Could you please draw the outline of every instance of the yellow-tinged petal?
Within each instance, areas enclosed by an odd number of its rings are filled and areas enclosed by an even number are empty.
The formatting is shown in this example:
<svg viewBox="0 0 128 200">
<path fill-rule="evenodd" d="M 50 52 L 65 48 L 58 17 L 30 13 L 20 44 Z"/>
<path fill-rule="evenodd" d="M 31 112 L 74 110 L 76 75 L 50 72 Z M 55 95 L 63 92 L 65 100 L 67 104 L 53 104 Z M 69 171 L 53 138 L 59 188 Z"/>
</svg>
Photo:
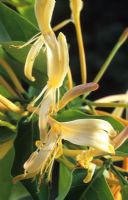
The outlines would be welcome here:
<svg viewBox="0 0 128 200">
<path fill-rule="evenodd" d="M 128 97 L 128 93 L 124 94 L 120 94 L 108 96 L 102 98 L 95 101 L 97 103 L 106 103 L 120 101 L 126 101 L 126 100 Z"/>
<path fill-rule="evenodd" d="M 93 91 L 97 90 L 99 86 L 98 85 L 97 83 L 92 83 L 94 82 L 90 83 L 79 85 L 75 87 L 74 87 L 67 92 L 66 92 L 62 98 L 59 103 L 59 109 L 58 107 L 59 111 L 61 109 L 71 101 L 81 95 L 87 92 Z"/>
<path fill-rule="evenodd" d="M 65 34 L 60 33 L 58 37 L 58 40 L 56 39 L 54 34 L 52 35 L 45 35 L 45 42 L 47 49 L 47 54 L 48 72 L 48 83 L 49 87 L 51 87 L 58 88 L 62 86 L 63 82 L 65 77 L 68 72 L 69 66 L 69 60 L 68 47 L 66 39 L 67 38 L 63 35 Z"/>
<path fill-rule="evenodd" d="M 55 99 L 54 94 L 54 92 L 55 94 L 54 89 L 50 89 L 52 90 L 48 91 L 47 96 L 46 94 L 43 100 L 42 99 L 41 105 L 39 111 L 39 126 L 40 134 L 40 138 L 43 144 L 44 143 L 47 141 L 47 137 L 48 135 L 46 131 L 47 124 L 48 120 L 48 116 L 51 106 L 55 104 L 54 99 Z"/>
<path fill-rule="evenodd" d="M 49 167 L 51 171 L 50 165 L 54 163 L 53 162 L 58 151 L 58 143 L 60 139 L 59 138 L 57 135 L 50 132 L 49 135 L 49 137 L 46 144 L 41 148 L 37 149 L 37 151 L 33 152 L 30 156 L 28 160 L 24 163 L 24 174 L 16 176 L 13 180 L 15 182 L 19 180 L 25 179 L 32 178 L 38 174 L 43 177 L 44 173 L 49 171 Z"/>
<path fill-rule="evenodd" d="M 91 180 L 94 174 L 96 167 L 96 165 L 92 163 L 90 163 L 88 169 L 87 175 L 84 179 L 83 182 L 85 183 L 89 183 Z"/>
<path fill-rule="evenodd" d="M 31 81 L 35 81 L 35 79 L 32 75 L 32 70 L 34 63 L 34 62 L 40 51 L 44 43 L 43 38 L 41 35 L 37 40 L 32 46 L 30 49 L 29 53 L 28 53 L 24 69 L 25 76 Z"/>
<path fill-rule="evenodd" d="M 42 34 L 46 34 L 52 31 L 51 26 L 51 19 L 52 17 L 55 4 L 55 0 L 36 0 L 35 3 L 35 13 L 39 27 L 42 33 Z"/>
<path fill-rule="evenodd" d="M 107 122 L 103 120 L 95 119 L 79 119 L 81 120 L 76 120 L 67 122 L 63 122 L 59 123 L 61 127 L 61 137 L 66 140 L 70 141 L 70 142 L 78 145 L 87 146 L 93 147 L 98 149 L 104 152 L 112 153 L 113 155 L 114 151 L 114 147 L 111 145 L 110 141 L 110 137 L 116 136 L 115 135 L 116 133 L 112 126 Z"/>
<path fill-rule="evenodd" d="M 57 85 L 60 87 L 62 86 L 63 82 L 65 77 L 68 72 L 69 68 L 69 58 L 68 47 L 66 38 L 64 34 L 63 33 L 59 33 L 58 40 L 58 45 L 60 57 L 60 61 L 59 65 L 58 76 L 59 81 Z"/>
<path fill-rule="evenodd" d="M 117 135 L 112 141 L 113 144 L 116 150 L 118 148 L 128 139 L 128 126 L 124 128 L 122 132 Z"/>
</svg>

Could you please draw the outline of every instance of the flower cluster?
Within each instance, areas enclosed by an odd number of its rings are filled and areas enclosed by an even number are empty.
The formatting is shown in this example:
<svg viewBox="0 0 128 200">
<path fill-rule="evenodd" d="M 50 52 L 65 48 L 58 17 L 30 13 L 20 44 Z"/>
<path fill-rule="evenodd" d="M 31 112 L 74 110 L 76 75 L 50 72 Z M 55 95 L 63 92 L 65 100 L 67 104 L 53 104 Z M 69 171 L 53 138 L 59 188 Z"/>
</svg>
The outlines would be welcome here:
<svg viewBox="0 0 128 200">
<path fill-rule="evenodd" d="M 80 50 L 80 59 L 82 67 L 83 84 L 72 88 L 65 93 L 60 100 L 60 87 L 63 85 L 64 81 L 70 70 L 69 65 L 69 56 L 67 40 L 65 35 L 60 32 L 58 36 L 56 36 L 51 26 L 51 21 L 55 4 L 55 0 L 35 0 L 35 13 L 41 33 L 35 36 L 26 44 L 21 47 L 21 48 L 29 43 L 34 42 L 32 45 L 27 57 L 24 71 L 27 78 L 31 81 L 36 81 L 32 74 L 32 70 L 35 59 L 43 46 L 47 59 L 47 70 L 48 80 L 46 85 L 38 96 L 29 105 L 27 109 L 37 111 L 39 118 L 39 124 L 40 136 L 39 141 L 36 142 L 37 150 L 33 152 L 26 162 L 24 164 L 24 173 L 15 177 L 14 181 L 31 178 L 32 178 L 39 174 L 41 180 L 46 172 L 49 181 L 51 178 L 51 173 L 54 160 L 63 155 L 72 156 L 73 152 L 78 166 L 80 166 L 88 170 L 88 173 L 83 182 L 89 182 L 93 176 L 96 166 L 92 159 L 97 156 L 114 155 L 115 151 L 127 137 L 128 130 L 126 129 L 118 135 L 110 123 L 104 120 L 98 119 L 80 119 L 64 122 L 57 121 L 54 116 L 72 100 L 81 95 L 98 89 L 98 83 L 86 83 L 86 64 L 85 57 L 83 53 L 83 48 L 80 31 L 79 20 L 81 10 L 83 4 L 82 0 L 70 0 L 70 5 L 72 13 L 72 20 L 79 34 L 78 39 Z M 63 145 L 63 140 L 65 140 L 76 145 L 85 146 L 87 150 L 72 150 Z M 37 102 L 41 99 L 40 104 L 36 106 Z"/>
</svg>

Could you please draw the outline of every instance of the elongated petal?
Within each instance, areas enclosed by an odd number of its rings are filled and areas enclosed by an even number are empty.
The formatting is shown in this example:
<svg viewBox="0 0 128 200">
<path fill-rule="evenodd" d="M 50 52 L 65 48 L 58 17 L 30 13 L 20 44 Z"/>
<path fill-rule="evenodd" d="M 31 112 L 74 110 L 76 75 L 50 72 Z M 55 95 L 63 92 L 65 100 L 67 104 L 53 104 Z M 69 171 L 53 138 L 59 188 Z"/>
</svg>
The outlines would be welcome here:
<svg viewBox="0 0 128 200">
<path fill-rule="evenodd" d="M 47 140 L 47 136 L 46 129 L 48 120 L 48 116 L 50 108 L 51 108 L 52 104 L 54 104 L 54 92 L 55 94 L 54 90 L 51 89 L 51 90 L 47 92 L 47 93 L 44 97 L 44 98 L 41 103 L 41 106 L 39 110 L 39 122 L 40 138 L 43 143 L 45 143 Z"/>
<path fill-rule="evenodd" d="M 70 142 L 78 145 L 95 147 L 96 148 L 105 152 L 114 153 L 114 149 L 112 145 L 110 143 L 110 137 L 112 137 L 116 135 L 115 131 L 111 125 L 107 122 L 103 120 L 93 119 L 82 119 L 80 120 L 76 120 L 68 122 L 65 122 L 61 123 L 61 134 L 63 139 L 70 141 Z"/>
<path fill-rule="evenodd" d="M 112 141 L 113 144 L 116 150 L 118 148 L 128 139 L 128 126 L 126 127 L 125 127 L 123 131 L 116 136 Z"/>
<path fill-rule="evenodd" d="M 62 85 L 65 77 L 68 72 L 69 66 L 69 55 L 67 41 L 65 35 L 62 33 L 60 33 L 58 37 L 58 47 L 59 45 L 58 49 L 59 47 L 60 60 L 58 72 L 58 82 L 57 84 L 60 88 Z"/>
<path fill-rule="evenodd" d="M 71 101 L 81 95 L 87 92 L 94 91 L 98 89 L 98 84 L 96 83 L 92 83 L 94 82 L 90 83 L 79 85 L 73 88 L 66 93 L 64 95 L 59 103 L 59 110 L 61 109 Z"/>
<path fill-rule="evenodd" d="M 97 103 L 106 103 L 120 101 L 126 101 L 126 100 L 128 97 L 128 93 L 124 94 L 120 94 L 108 96 L 102 98 L 95 101 Z"/>
<path fill-rule="evenodd" d="M 88 172 L 86 177 L 84 178 L 83 182 L 85 183 L 89 183 L 91 180 L 94 174 L 96 167 L 96 165 L 92 163 L 90 163 L 88 168 Z"/>
<path fill-rule="evenodd" d="M 66 39 L 67 38 L 63 35 L 65 34 L 60 33 L 58 37 L 58 40 L 56 40 L 55 35 L 46 35 L 45 37 L 45 41 L 47 48 L 47 53 L 48 71 L 48 76 L 49 80 L 48 83 L 49 87 L 59 88 L 62 84 L 67 73 L 68 73 L 69 65 L 69 60 L 68 47 Z"/>
<path fill-rule="evenodd" d="M 43 35 L 44 34 L 45 34 L 51 31 L 52 31 L 51 28 L 51 19 L 52 17 L 55 4 L 55 0 L 36 0 L 35 3 L 35 13 L 39 27 Z"/>
<path fill-rule="evenodd" d="M 24 69 L 25 76 L 31 81 L 35 81 L 35 79 L 32 75 L 32 70 L 34 63 L 34 62 L 40 51 L 44 43 L 43 41 L 43 37 L 41 37 L 43 36 L 39 37 L 37 41 L 33 44 L 27 56 L 27 57 Z"/>
<path fill-rule="evenodd" d="M 27 161 L 25 162 L 24 167 L 25 173 L 21 175 L 16 176 L 13 180 L 15 182 L 19 180 L 25 179 L 32 178 L 38 174 L 42 175 L 42 177 L 48 168 L 52 159 L 55 159 L 51 157 L 54 153 L 55 148 L 56 150 L 58 138 L 55 134 L 49 133 L 49 137 L 47 143 L 41 149 L 41 150 L 33 152 Z"/>
</svg>

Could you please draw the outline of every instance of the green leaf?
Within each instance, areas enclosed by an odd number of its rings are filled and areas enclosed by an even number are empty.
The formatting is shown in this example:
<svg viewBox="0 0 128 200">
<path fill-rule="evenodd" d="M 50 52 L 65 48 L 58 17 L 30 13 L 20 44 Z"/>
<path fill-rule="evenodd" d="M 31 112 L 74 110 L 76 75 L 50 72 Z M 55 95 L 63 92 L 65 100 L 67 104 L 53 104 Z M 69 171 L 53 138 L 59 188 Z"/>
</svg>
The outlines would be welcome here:
<svg viewBox="0 0 128 200">
<path fill-rule="evenodd" d="M 27 121 L 27 119 L 25 117 L 21 119 L 18 124 L 18 131 L 16 139 L 14 144 L 15 150 L 15 156 L 13 165 L 12 170 L 12 175 L 15 176 L 23 173 L 23 165 L 33 151 L 33 128 L 34 126 L 32 121 Z M 34 200 L 38 200 L 39 199 L 37 194 L 36 181 L 33 181 L 33 183 L 30 179 L 28 180 L 23 180 L 22 182 L 24 186 L 25 186 L 32 196 Z"/>
<path fill-rule="evenodd" d="M 16 135 L 15 130 L 16 132 L 15 126 L 13 126 L 13 125 L 6 121 L 0 120 L 0 160 L 4 158 L 4 157 L 12 147 L 13 145 L 14 137 L 15 139 Z"/>
<path fill-rule="evenodd" d="M 24 18 L 18 14 L 18 13 L 4 5 L 5 4 L 0 3 L 0 41 L 12 41 L 10 40 L 19 41 L 26 41 L 28 40 L 34 35 L 38 32 L 37 28 Z"/>
<path fill-rule="evenodd" d="M 83 182 L 83 180 L 87 174 L 87 170 L 83 169 L 76 169 L 75 171 L 74 169 L 72 180 L 72 184 L 70 190 L 65 199 L 66 200 L 74 200 L 74 195 L 75 197 L 76 200 L 79 199 L 80 196 L 85 189 L 87 185 Z"/>
<path fill-rule="evenodd" d="M 111 193 L 107 183 L 103 175 L 102 175 L 96 179 L 92 184 L 90 183 L 89 189 L 87 188 L 83 193 L 79 199 L 80 200 L 95 200 L 93 199 L 98 200 L 114 200 L 114 199 Z"/>
<path fill-rule="evenodd" d="M 32 23 L 37 26 L 37 22 L 34 11 L 34 6 L 33 5 L 29 5 L 31 6 L 19 7 L 18 10 L 22 16 L 23 16 L 27 19 Z"/>
<path fill-rule="evenodd" d="M 58 198 L 57 196 L 56 200 L 61 200 L 65 199 L 66 196 L 70 189 L 72 182 L 72 171 L 67 168 L 64 164 L 60 163 L 59 179 L 59 185 Z"/>
<path fill-rule="evenodd" d="M 128 185 L 124 185 L 122 188 L 121 193 L 122 191 L 122 194 L 123 200 L 127 200 L 128 198 Z"/>
<path fill-rule="evenodd" d="M 15 127 L 8 122 L 0 120 L 0 144 L 2 144 L 6 142 L 15 138 L 16 136 L 15 131 Z"/>
<path fill-rule="evenodd" d="M 19 183 L 15 185 L 13 185 L 12 180 L 11 174 L 10 173 L 13 161 L 14 155 L 14 151 L 12 150 L 3 158 L 5 159 L 0 160 L 0 200 L 16 200 L 29 195 L 29 194 L 21 184 Z"/>
</svg>

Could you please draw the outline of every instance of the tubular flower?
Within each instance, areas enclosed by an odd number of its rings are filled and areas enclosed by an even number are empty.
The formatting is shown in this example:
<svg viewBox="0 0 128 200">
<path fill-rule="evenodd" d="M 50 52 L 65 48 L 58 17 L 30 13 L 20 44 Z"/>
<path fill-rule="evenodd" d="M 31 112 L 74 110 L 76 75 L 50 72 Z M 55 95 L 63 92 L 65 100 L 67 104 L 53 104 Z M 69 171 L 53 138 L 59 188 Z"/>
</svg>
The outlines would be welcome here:
<svg viewBox="0 0 128 200">
<path fill-rule="evenodd" d="M 59 89 L 62 85 L 65 78 L 68 72 L 69 68 L 69 58 L 68 47 L 65 35 L 63 33 L 59 33 L 57 39 L 51 27 L 51 20 L 55 4 L 55 0 L 36 0 L 35 3 L 35 12 L 38 24 L 41 31 L 41 35 L 39 36 L 34 37 L 31 41 L 36 40 L 34 44 L 32 46 L 29 52 L 26 60 L 25 67 L 24 71 L 26 76 L 29 80 L 34 81 L 35 79 L 32 75 L 32 70 L 34 62 L 35 59 L 43 45 L 45 45 L 46 50 L 47 62 L 47 70 L 48 80 L 46 85 L 38 96 L 34 101 L 30 103 L 29 107 L 33 107 L 36 102 L 44 95 L 43 99 L 40 105 L 39 104 L 39 126 L 41 135 L 41 139 L 45 142 L 46 138 L 45 130 L 47 125 L 47 116 L 50 110 L 54 111 L 55 104 L 56 104 L 59 99 Z M 44 119 L 43 123 L 40 123 L 40 120 L 41 122 L 43 117 Z M 43 135 L 42 137 L 42 133 L 43 131 Z"/>
<path fill-rule="evenodd" d="M 89 147 L 89 150 L 83 151 L 77 155 L 76 159 L 78 164 L 84 168 L 88 169 L 88 173 L 84 180 L 84 182 L 90 181 L 94 173 L 96 166 L 92 161 L 94 157 L 98 156 L 102 156 L 108 154 L 115 154 L 115 148 L 119 147 L 127 138 L 127 128 L 122 132 L 116 136 L 116 132 L 113 128 L 110 123 L 100 119 L 81 119 L 65 122 L 59 122 L 52 118 L 50 112 L 51 106 L 48 113 L 48 108 L 52 101 L 52 96 L 50 101 L 49 95 L 53 96 L 51 92 L 50 94 L 46 94 L 42 104 L 42 108 L 39 110 L 41 119 L 39 119 L 40 129 L 43 123 L 46 125 L 47 121 L 50 127 L 50 131 L 46 134 L 42 134 L 40 141 L 37 146 L 37 149 L 24 164 L 24 174 L 18 176 L 14 178 L 14 182 L 15 181 L 28 178 L 32 178 L 39 174 L 41 181 L 46 171 L 48 175 L 48 180 L 50 180 L 50 175 L 52 170 L 52 166 L 54 162 L 54 160 L 63 154 L 63 148 L 62 141 L 65 140 L 70 142 L 76 145 L 80 145 Z M 93 90 L 97 89 L 98 84 L 92 83 L 88 83 L 90 84 L 83 85 L 83 90 L 81 85 L 74 88 L 68 91 L 63 97 L 61 101 L 61 105 L 58 110 L 62 108 L 74 98 L 82 94 L 82 92 L 88 92 L 88 89 Z M 45 145 L 43 142 L 42 137 L 46 138 L 45 139 Z M 119 140 L 122 142 L 119 144 Z"/>
<path fill-rule="evenodd" d="M 62 98 L 57 104 L 55 101 L 55 91 L 52 89 L 48 91 L 47 92 L 45 95 L 40 107 L 39 112 L 39 121 L 40 135 L 40 139 L 45 143 L 47 139 L 47 134 L 45 130 L 45 129 L 47 125 L 49 115 L 50 117 L 53 113 L 53 110 L 55 110 L 55 114 L 56 113 L 69 103 L 71 101 L 77 97 L 85 93 L 85 92 L 92 91 L 96 91 L 94 90 L 98 89 L 98 84 L 94 83 L 89 83 L 87 84 L 83 84 L 75 87 L 66 92 Z"/>
<path fill-rule="evenodd" d="M 58 144 L 60 144 L 60 136 L 54 132 L 54 135 L 50 130 L 47 142 L 44 146 L 41 141 L 39 142 L 37 150 L 30 155 L 29 159 L 25 162 L 23 168 L 24 166 L 24 174 L 19 175 L 14 178 L 13 181 L 15 182 L 19 180 L 32 178 L 36 176 L 38 173 L 40 176 L 40 182 L 46 172 L 47 174 L 48 172 L 48 181 L 49 181 L 51 177 L 51 173 L 53 162 L 54 164 L 54 159 L 58 157 L 61 153 L 59 152 L 63 152 L 61 150 L 62 146 Z"/>
<path fill-rule="evenodd" d="M 114 149 L 110 142 L 110 138 L 114 136 L 115 132 L 111 125 L 107 122 L 103 120 L 93 119 L 83 119 L 66 122 L 58 122 L 55 120 L 51 118 L 49 118 L 49 123 L 51 126 L 50 132 L 48 134 L 48 138 L 46 143 L 44 146 L 41 141 L 40 144 L 37 149 L 24 164 L 24 174 L 18 176 L 14 178 L 14 182 L 15 181 L 23 179 L 32 178 L 38 174 L 40 174 L 40 178 L 44 176 L 44 173 L 48 172 L 48 177 L 50 177 L 50 175 L 53 163 L 55 158 L 57 158 L 62 155 L 63 152 L 62 147 L 62 140 L 66 140 L 74 144 L 88 146 L 90 146 L 99 150 L 103 153 L 115 154 L 114 153 Z M 87 158 L 88 164 L 92 158 L 92 157 L 88 156 Z M 92 164 L 87 166 L 89 169 L 92 168 Z"/>
<path fill-rule="evenodd" d="M 26 63 L 25 66 L 25 74 L 28 79 L 32 81 L 36 80 L 35 79 L 32 75 L 32 69 L 35 59 L 44 44 L 46 47 L 47 60 L 48 74 L 48 87 L 59 88 L 62 84 L 65 77 L 68 71 L 69 65 L 68 47 L 67 45 L 66 38 L 63 33 L 61 33 L 59 35 L 57 39 L 51 27 L 51 20 L 55 4 L 55 0 L 36 0 L 35 3 L 35 13 L 39 27 L 41 31 L 41 35 L 39 36 L 34 37 L 31 41 L 36 40 L 34 44 L 32 46 L 27 57 Z"/>
</svg>

